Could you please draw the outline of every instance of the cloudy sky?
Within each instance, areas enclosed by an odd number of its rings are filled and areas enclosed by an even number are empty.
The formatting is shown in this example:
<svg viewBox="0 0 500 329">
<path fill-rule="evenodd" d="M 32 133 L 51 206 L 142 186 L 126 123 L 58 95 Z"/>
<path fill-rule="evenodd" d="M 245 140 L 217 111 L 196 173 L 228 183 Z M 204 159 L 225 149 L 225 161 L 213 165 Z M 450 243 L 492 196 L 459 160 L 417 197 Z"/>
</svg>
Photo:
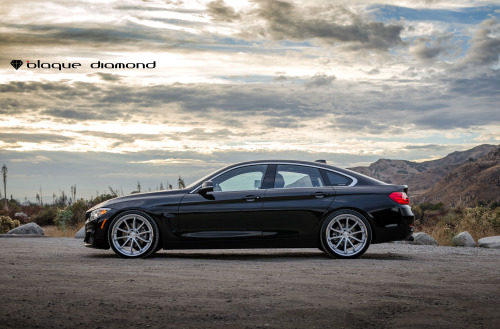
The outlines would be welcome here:
<svg viewBox="0 0 500 329">
<path fill-rule="evenodd" d="M 79 198 L 105 192 L 109 186 L 130 194 L 140 180 L 143 189 L 155 189 L 168 181 L 174 185 L 179 174 L 187 183 L 224 165 L 250 159 L 288 158 L 313 160 L 321 158 L 341 167 L 367 164 L 383 157 L 413 160 L 431 159 L 486 143 L 500 144 L 500 6 L 497 1 L 446 0 L 400 1 L 282 1 L 260 0 L 240 1 L 96 0 L 4 1 L 0 10 L 0 163 L 8 166 L 8 194 L 22 201 L 26 198 L 33 200 L 41 186 L 45 201 L 76 184 Z M 12 60 L 22 60 L 24 64 L 16 71 L 10 64 Z M 128 68 L 111 68 L 117 63 L 130 63 Z M 139 62 L 155 68 L 133 68 Z M 107 67 L 90 68 L 98 62 Z"/>
</svg>

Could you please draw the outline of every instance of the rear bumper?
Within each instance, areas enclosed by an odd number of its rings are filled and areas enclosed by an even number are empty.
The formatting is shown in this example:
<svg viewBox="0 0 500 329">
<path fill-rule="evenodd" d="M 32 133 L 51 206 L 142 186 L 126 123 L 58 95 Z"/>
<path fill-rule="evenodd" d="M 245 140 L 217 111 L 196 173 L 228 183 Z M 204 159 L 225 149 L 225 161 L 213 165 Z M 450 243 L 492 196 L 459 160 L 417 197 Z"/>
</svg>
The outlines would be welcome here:
<svg viewBox="0 0 500 329">
<path fill-rule="evenodd" d="M 414 215 L 411 210 L 409 206 L 396 207 L 399 214 L 397 223 L 392 223 L 385 226 L 378 226 L 374 228 L 374 237 L 372 243 L 381 243 L 395 241 L 405 240 L 409 239 L 412 235 L 414 231 Z"/>
</svg>

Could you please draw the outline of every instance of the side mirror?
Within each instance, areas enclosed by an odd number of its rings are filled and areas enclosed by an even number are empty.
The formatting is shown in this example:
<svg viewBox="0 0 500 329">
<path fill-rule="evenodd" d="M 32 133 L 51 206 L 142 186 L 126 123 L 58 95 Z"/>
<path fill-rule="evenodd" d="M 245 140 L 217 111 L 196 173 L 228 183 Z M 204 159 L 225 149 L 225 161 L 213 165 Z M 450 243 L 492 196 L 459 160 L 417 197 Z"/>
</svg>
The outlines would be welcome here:
<svg viewBox="0 0 500 329">
<path fill-rule="evenodd" d="M 211 181 L 207 181 L 203 182 L 201 187 L 198 191 L 199 194 L 205 196 L 209 192 L 213 192 L 213 182 Z"/>
</svg>

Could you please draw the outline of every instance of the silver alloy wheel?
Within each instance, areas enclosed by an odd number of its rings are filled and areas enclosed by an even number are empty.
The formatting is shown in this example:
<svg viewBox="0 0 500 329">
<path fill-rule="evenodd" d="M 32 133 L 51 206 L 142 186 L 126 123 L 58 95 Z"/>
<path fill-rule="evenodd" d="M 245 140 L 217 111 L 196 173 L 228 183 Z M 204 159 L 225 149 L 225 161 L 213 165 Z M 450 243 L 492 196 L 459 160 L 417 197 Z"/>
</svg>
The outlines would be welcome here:
<svg viewBox="0 0 500 329">
<path fill-rule="evenodd" d="M 333 218 L 328 225 L 325 233 L 328 246 L 332 251 L 341 256 L 353 256 L 364 250 L 368 240 L 367 228 L 364 222 L 358 217 L 349 213 L 344 213 Z"/>
<path fill-rule="evenodd" d="M 140 256 L 149 250 L 154 241 L 154 232 L 151 223 L 144 217 L 138 214 L 128 214 L 118 219 L 113 225 L 111 234 L 111 238 L 114 248 L 120 253 L 125 256 L 132 257 Z"/>
</svg>

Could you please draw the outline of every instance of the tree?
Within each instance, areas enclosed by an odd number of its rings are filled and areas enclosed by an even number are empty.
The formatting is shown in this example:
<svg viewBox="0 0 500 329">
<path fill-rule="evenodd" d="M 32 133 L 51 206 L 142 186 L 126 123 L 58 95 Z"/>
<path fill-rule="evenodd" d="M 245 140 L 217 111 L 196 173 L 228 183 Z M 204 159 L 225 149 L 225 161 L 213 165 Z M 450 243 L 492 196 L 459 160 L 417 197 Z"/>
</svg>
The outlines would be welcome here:
<svg viewBox="0 0 500 329">
<path fill-rule="evenodd" d="M 8 171 L 6 165 L 4 164 L 1 169 L 3 178 L 4 190 L 5 209 L 8 209 L 7 196 L 6 190 L 7 178 L 7 173 Z"/>
<path fill-rule="evenodd" d="M 113 196 L 111 197 L 116 197 L 118 196 L 118 192 L 117 188 L 115 191 L 111 186 L 108 186 L 110 191 L 110 194 Z"/>
<path fill-rule="evenodd" d="M 55 203 L 56 205 L 64 207 L 66 206 L 68 202 L 68 198 L 65 193 L 64 191 L 60 191 L 61 193 L 60 197 L 56 198 Z"/>
<path fill-rule="evenodd" d="M 71 187 L 71 197 L 73 201 L 76 200 L 76 184 L 72 186 Z"/>
<path fill-rule="evenodd" d="M 178 188 L 181 189 L 185 188 L 185 184 L 183 179 L 182 179 L 180 175 L 179 174 L 178 183 Z"/>
<path fill-rule="evenodd" d="M 159 190 L 164 190 L 164 188 L 162 182 L 160 184 Z"/>
<path fill-rule="evenodd" d="M 137 189 L 137 193 L 140 193 L 141 191 L 141 186 L 139 180 L 138 182 Z"/>
</svg>

